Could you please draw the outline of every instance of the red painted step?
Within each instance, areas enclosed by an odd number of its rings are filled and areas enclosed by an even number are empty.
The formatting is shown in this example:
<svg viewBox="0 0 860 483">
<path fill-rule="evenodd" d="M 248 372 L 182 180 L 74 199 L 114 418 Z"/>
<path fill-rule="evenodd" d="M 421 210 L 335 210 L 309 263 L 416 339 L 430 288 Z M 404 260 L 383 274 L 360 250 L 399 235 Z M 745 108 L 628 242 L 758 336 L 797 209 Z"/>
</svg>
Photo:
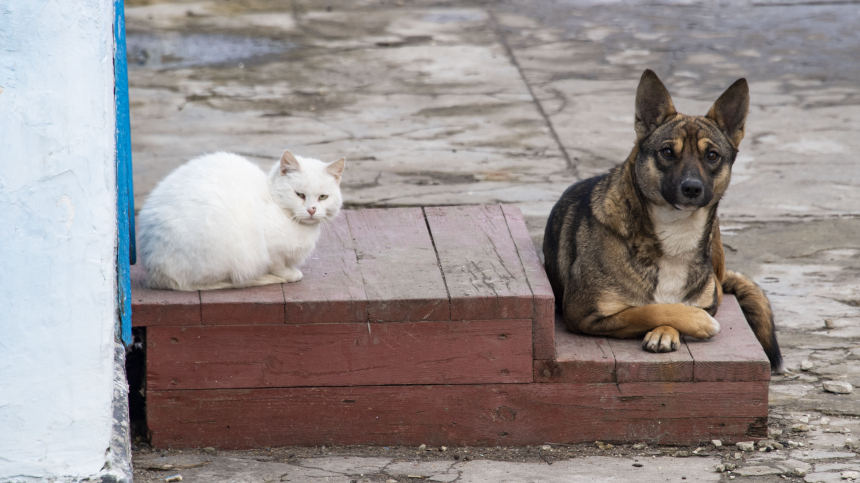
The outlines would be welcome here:
<svg viewBox="0 0 860 483">
<path fill-rule="evenodd" d="M 717 438 L 729 441 L 766 437 L 769 364 L 732 296 L 727 296 L 717 315 L 723 331 L 710 341 L 685 340 L 678 352 L 657 355 L 643 351 L 638 340 L 617 340 L 571 334 L 555 318 L 552 292 L 519 210 L 510 206 L 459 206 L 451 207 L 348 210 L 323 235 L 314 254 L 302 268 L 305 277 L 297 283 L 236 290 L 176 292 L 145 289 L 141 267 L 133 267 L 133 324 L 147 327 L 147 413 L 154 446 L 213 446 L 228 448 L 299 444 L 524 444 L 602 440 L 689 443 Z"/>
</svg>

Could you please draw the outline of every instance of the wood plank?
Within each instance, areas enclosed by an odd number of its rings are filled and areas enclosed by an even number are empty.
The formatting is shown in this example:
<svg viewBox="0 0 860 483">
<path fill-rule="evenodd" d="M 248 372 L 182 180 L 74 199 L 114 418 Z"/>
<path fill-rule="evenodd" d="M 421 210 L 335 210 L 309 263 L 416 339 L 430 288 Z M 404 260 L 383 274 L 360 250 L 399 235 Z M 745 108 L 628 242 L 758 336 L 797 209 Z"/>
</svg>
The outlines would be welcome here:
<svg viewBox="0 0 860 483">
<path fill-rule="evenodd" d="M 201 324 L 201 312 L 200 295 L 198 291 L 187 292 L 166 290 L 153 290 L 145 287 L 146 272 L 142 265 L 139 263 L 130 267 L 132 307 L 132 327 L 140 327 L 166 325 L 177 326 Z"/>
<path fill-rule="evenodd" d="M 598 337 L 570 333 L 559 314 L 555 319 L 555 328 L 556 360 L 534 360 L 534 381 L 549 383 L 570 383 L 574 382 L 585 383 L 606 383 L 615 381 L 616 360 L 608 341 L 605 337 Z"/>
<path fill-rule="evenodd" d="M 524 270 L 500 206 L 450 206 L 446 207 L 428 207 L 424 209 L 439 259 L 451 302 L 451 319 L 456 320 L 523 318 L 533 316 L 533 295 L 526 279 Z"/>
<path fill-rule="evenodd" d="M 720 322 L 721 332 L 710 340 L 689 339 L 687 344 L 694 361 L 694 381 L 770 381 L 770 365 L 762 348 L 748 324 L 734 295 L 725 295 L 715 318 Z"/>
<path fill-rule="evenodd" d="M 147 332 L 147 388 L 152 389 L 192 389 L 413 384 L 458 384 L 530 382 L 532 378 L 531 337 L 531 320 L 517 320 L 419 322 L 415 323 L 323 324 L 246 326 L 156 327 Z"/>
<path fill-rule="evenodd" d="M 683 382 L 692 381 L 693 371 L 693 359 L 688 350 L 685 342 L 682 337 L 680 348 L 676 351 L 665 353 L 654 353 L 644 350 L 641 346 L 641 339 L 625 340 L 606 338 L 616 358 L 616 379 L 618 383 L 637 382 Z"/>
<path fill-rule="evenodd" d="M 359 269 L 351 234 L 345 215 L 341 215 L 333 224 L 324 226 L 315 250 L 301 268 L 304 276 L 300 282 L 282 285 L 286 302 L 285 315 L 287 324 L 355 322 L 365 322 L 367 318 L 367 305 L 363 282 Z"/>
<path fill-rule="evenodd" d="M 534 320 L 533 338 L 534 342 L 534 359 L 555 359 L 556 346 L 555 341 L 555 305 L 554 296 L 543 265 L 530 236 L 521 212 L 516 206 L 508 205 L 502 205 L 502 210 L 504 214 L 513 240 L 524 268 L 528 283 L 533 294 Z"/>
<path fill-rule="evenodd" d="M 439 320 L 450 320 L 450 306 L 447 293 L 431 238 L 421 208 L 395 208 L 391 209 L 369 209 L 350 211 L 345 213 L 354 242 L 367 300 L 368 321 L 376 322 L 393 322 Z"/>
<path fill-rule="evenodd" d="M 148 422 L 154 447 L 192 447 L 245 448 L 292 445 L 346 444 L 409 445 L 522 445 L 548 442 L 573 443 L 596 441 L 689 444 L 717 438 L 727 443 L 767 437 L 767 383 L 701 383 L 591 384 L 527 384 L 415 386 L 382 386 L 176 391 L 149 391 Z"/>
<path fill-rule="evenodd" d="M 205 290 L 200 292 L 202 311 L 202 324 L 207 325 L 258 325 L 285 324 L 285 299 L 281 283 L 263 286 L 237 289 Z"/>
</svg>

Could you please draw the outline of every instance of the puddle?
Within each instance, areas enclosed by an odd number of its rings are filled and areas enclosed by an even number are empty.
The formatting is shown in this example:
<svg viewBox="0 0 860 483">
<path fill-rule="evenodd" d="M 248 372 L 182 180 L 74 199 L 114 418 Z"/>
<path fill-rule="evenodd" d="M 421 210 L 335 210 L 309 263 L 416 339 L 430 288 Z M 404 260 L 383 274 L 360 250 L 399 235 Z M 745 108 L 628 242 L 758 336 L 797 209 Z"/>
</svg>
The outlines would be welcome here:
<svg viewBox="0 0 860 483">
<path fill-rule="evenodd" d="M 152 69 L 177 68 L 235 63 L 266 55 L 282 53 L 290 50 L 296 46 L 292 43 L 276 41 L 271 39 L 219 34 L 182 34 L 174 32 L 168 32 L 156 34 L 128 32 L 127 37 L 127 60 L 130 68 L 147 68 Z"/>
</svg>

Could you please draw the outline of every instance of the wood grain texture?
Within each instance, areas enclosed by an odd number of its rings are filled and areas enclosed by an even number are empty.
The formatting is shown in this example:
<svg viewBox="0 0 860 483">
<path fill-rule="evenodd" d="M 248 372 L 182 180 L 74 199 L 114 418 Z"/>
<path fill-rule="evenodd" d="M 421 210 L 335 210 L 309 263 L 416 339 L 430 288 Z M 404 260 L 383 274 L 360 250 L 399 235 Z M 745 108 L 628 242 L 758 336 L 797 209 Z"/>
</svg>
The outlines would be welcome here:
<svg viewBox="0 0 860 483">
<path fill-rule="evenodd" d="M 321 324 L 253 326 L 154 327 L 147 332 L 147 388 L 155 390 L 168 389 L 260 388 L 269 387 L 380 385 L 401 384 L 458 384 L 530 382 L 532 378 L 531 337 L 531 320 L 518 320 L 419 322 L 415 323 Z"/>
<path fill-rule="evenodd" d="M 324 226 L 319 240 L 314 251 L 301 267 L 304 276 L 301 281 L 282 285 L 286 304 L 285 311 L 286 324 L 358 322 L 367 321 L 367 304 L 362 277 L 359 269 L 351 234 L 344 213 L 333 224 Z"/>
<path fill-rule="evenodd" d="M 508 205 L 501 206 L 513 241 L 516 247 L 525 272 L 526 278 L 533 294 L 534 322 L 533 336 L 534 344 L 534 358 L 548 360 L 555 358 L 556 345 L 554 338 L 556 333 L 554 321 L 555 315 L 555 307 L 554 296 L 543 265 L 530 236 L 521 212 L 516 206 Z"/>
<path fill-rule="evenodd" d="M 451 303 L 451 319 L 458 320 L 524 318 L 533 316 L 533 296 L 525 275 L 524 270 L 500 206 L 451 206 L 423 208 L 435 244 Z"/>
<path fill-rule="evenodd" d="M 676 351 L 665 353 L 654 353 L 644 350 L 641 346 L 641 339 L 631 339 L 625 340 L 606 338 L 616 358 L 616 381 L 620 383 L 635 382 L 683 382 L 692 381 L 694 362 L 683 339 L 681 341 L 681 347 Z"/>
<path fill-rule="evenodd" d="M 281 283 L 263 286 L 237 289 L 205 290 L 200 292 L 202 311 L 202 324 L 207 325 L 260 325 L 285 324 L 285 300 Z"/>
<path fill-rule="evenodd" d="M 132 322 L 132 327 L 137 327 L 167 325 L 172 326 L 201 325 L 201 310 L 200 295 L 198 291 L 187 292 L 166 290 L 153 290 L 145 287 L 146 272 L 141 263 L 130 267 Z"/>
<path fill-rule="evenodd" d="M 534 382 L 563 383 L 602 383 L 615 382 L 616 359 L 607 339 L 603 337 L 598 337 L 575 334 L 569 331 L 559 315 L 555 319 L 555 330 L 556 358 L 552 360 L 534 360 Z"/>
<path fill-rule="evenodd" d="M 354 243 L 367 300 L 368 319 L 372 322 L 395 322 L 437 320 L 450 320 L 450 306 L 447 292 L 421 208 L 395 208 L 391 209 L 368 209 L 345 212 Z"/>
<path fill-rule="evenodd" d="M 607 384 L 532 384 L 294 388 L 241 390 L 149 391 L 149 421 L 153 447 L 193 447 L 244 448 L 293 445 L 345 444 L 410 445 L 522 445 L 548 442 L 573 443 L 597 441 L 687 444 L 718 438 L 726 443 L 766 437 L 767 425 L 767 382 L 746 383 L 654 383 L 623 385 Z"/>
<path fill-rule="evenodd" d="M 694 361 L 694 381 L 769 381 L 771 376 L 769 362 L 760 344 L 748 324 L 734 295 L 725 295 L 715 317 L 721 325 L 721 333 L 709 340 L 688 339 L 687 344 Z"/>
</svg>

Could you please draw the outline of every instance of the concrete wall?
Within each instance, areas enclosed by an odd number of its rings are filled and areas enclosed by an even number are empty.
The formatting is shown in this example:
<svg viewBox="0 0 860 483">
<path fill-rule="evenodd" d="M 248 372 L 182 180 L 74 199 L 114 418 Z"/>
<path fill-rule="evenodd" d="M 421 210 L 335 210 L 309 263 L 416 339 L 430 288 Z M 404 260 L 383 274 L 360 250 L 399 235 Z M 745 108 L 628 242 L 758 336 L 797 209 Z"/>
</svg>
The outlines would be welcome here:
<svg viewBox="0 0 860 483">
<path fill-rule="evenodd" d="M 51 477 L 73 479 L 97 474 L 105 463 L 111 435 L 114 346 L 116 313 L 116 262 L 115 116 L 113 86 L 113 4 L 111 0 L 6 0 L 0 3 L 0 480 Z"/>
</svg>

